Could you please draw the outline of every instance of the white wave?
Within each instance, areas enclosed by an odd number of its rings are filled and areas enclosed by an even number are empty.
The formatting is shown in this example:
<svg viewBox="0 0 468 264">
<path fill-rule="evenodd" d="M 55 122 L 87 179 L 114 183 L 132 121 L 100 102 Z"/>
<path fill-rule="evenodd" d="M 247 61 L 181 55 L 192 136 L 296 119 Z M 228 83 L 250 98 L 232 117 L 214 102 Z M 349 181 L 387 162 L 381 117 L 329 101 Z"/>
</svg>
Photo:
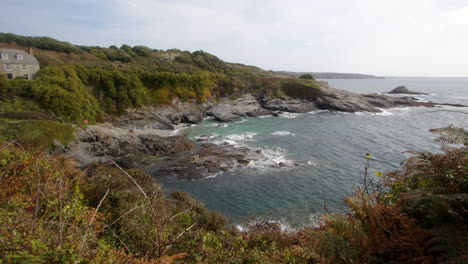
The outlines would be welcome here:
<svg viewBox="0 0 468 264">
<path fill-rule="evenodd" d="M 247 229 L 244 225 L 237 225 L 235 226 L 238 231 L 241 232 L 246 232 L 248 231 L 248 227 Z"/>
<path fill-rule="evenodd" d="M 284 118 L 290 119 L 294 119 L 298 117 L 301 114 L 297 113 L 293 113 L 283 112 L 279 114 L 279 117 Z"/>
<path fill-rule="evenodd" d="M 316 212 L 318 213 L 313 213 L 309 215 L 309 221 L 312 227 L 318 228 L 323 221 L 322 218 L 323 215 L 324 214 Z"/>
<path fill-rule="evenodd" d="M 309 165 L 313 166 L 317 166 L 318 164 L 317 163 L 310 160 L 306 163 Z"/>
<path fill-rule="evenodd" d="M 316 114 L 330 112 L 329 110 L 317 110 L 313 111 L 307 112 L 309 114 Z"/>
<path fill-rule="evenodd" d="M 223 173 L 224 172 L 220 172 L 212 174 L 211 174 L 201 179 L 208 179 L 215 178 L 219 175 Z"/>
<path fill-rule="evenodd" d="M 264 115 L 256 117 L 257 118 L 263 119 L 267 118 L 271 118 L 273 116 L 271 115 Z"/>
<path fill-rule="evenodd" d="M 424 98 L 419 97 L 415 97 L 417 100 L 417 102 L 429 102 L 429 101 L 422 99 Z"/>
<path fill-rule="evenodd" d="M 288 224 L 283 222 L 279 220 L 269 220 L 260 222 L 255 220 L 248 223 L 249 224 L 241 225 L 239 224 L 235 226 L 238 231 L 243 232 L 248 232 L 252 227 L 266 225 L 271 225 L 269 226 L 275 225 L 279 225 L 280 230 L 284 232 L 293 232 L 296 230 Z"/>
<path fill-rule="evenodd" d="M 243 123 L 248 121 L 246 119 L 242 119 L 239 121 L 234 121 L 234 123 Z"/>
<path fill-rule="evenodd" d="M 295 133 L 292 133 L 288 131 L 276 131 L 271 134 L 273 135 L 285 136 L 288 135 L 295 136 Z"/>
<path fill-rule="evenodd" d="M 400 108 L 395 108 L 392 110 L 401 111 L 406 111 L 412 109 L 409 107 L 402 107 Z"/>
<path fill-rule="evenodd" d="M 213 124 L 214 127 L 228 127 L 228 125 L 223 123 L 216 123 L 218 124 Z"/>
<path fill-rule="evenodd" d="M 375 115 L 388 116 L 394 115 L 395 114 L 386 109 L 381 108 L 377 108 L 383 112 L 377 113 L 375 113 Z"/>
<path fill-rule="evenodd" d="M 255 154 L 250 154 L 255 156 L 248 158 L 251 160 L 247 167 L 256 169 L 261 170 L 265 170 L 274 168 L 277 169 L 286 169 L 291 168 L 295 166 L 295 162 L 291 160 L 286 158 L 284 149 L 278 148 L 273 149 L 267 148 L 259 148 L 257 149 L 253 149 Z"/>
<path fill-rule="evenodd" d="M 241 145 L 241 143 L 245 141 L 251 140 L 258 134 L 253 132 L 248 132 L 244 134 L 235 134 L 229 135 L 225 137 L 218 141 L 213 142 L 213 143 L 218 144 L 240 145 Z"/>
<path fill-rule="evenodd" d="M 226 136 L 225 139 L 230 140 L 239 141 L 243 141 L 251 139 L 255 136 L 259 134 L 252 132 L 248 132 L 244 134 L 234 134 Z"/>
<path fill-rule="evenodd" d="M 220 136 L 220 134 L 212 133 L 208 134 L 202 135 L 201 136 L 197 136 L 195 137 L 197 140 L 204 141 L 208 140 L 213 139 Z"/>
</svg>

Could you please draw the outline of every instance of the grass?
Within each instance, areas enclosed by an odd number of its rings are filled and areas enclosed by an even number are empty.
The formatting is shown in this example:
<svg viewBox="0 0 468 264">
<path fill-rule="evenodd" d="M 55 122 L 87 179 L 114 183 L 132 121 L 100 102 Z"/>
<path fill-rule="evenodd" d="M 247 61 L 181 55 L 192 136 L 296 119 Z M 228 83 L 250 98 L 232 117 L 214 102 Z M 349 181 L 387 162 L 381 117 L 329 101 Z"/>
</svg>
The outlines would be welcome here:
<svg viewBox="0 0 468 264">
<path fill-rule="evenodd" d="M 12 96 L 14 97 L 2 98 L 0 100 L 0 112 L 21 112 L 32 111 L 36 112 L 37 111 L 41 111 L 41 109 L 39 105 L 33 100 L 22 97 Z"/>
<path fill-rule="evenodd" d="M 50 149 L 53 148 L 55 141 L 65 145 L 74 139 L 75 128 L 69 124 L 62 124 L 56 121 L 44 120 L 16 120 L 0 119 L 0 139 L 5 140 L 15 140 L 24 147 L 28 149 L 40 147 L 46 147 Z"/>
</svg>

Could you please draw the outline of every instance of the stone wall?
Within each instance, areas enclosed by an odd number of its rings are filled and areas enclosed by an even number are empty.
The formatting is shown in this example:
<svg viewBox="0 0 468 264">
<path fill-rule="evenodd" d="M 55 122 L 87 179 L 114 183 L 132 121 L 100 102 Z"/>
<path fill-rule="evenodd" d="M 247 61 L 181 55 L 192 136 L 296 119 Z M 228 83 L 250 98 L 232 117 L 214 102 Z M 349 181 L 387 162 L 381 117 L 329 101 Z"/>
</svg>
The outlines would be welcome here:
<svg viewBox="0 0 468 264">
<path fill-rule="evenodd" d="M 0 67 L 0 73 L 7 75 L 7 77 L 12 79 L 18 77 L 24 77 L 27 79 L 33 79 L 40 68 L 39 65 L 30 64 L 26 65 L 18 64 L 9 64 L 10 67 L 7 71 L 7 67 L 6 64 L 1 64 Z M 26 69 L 22 68 L 26 66 Z M 25 75 L 27 75 L 27 78 L 26 77 Z"/>
</svg>

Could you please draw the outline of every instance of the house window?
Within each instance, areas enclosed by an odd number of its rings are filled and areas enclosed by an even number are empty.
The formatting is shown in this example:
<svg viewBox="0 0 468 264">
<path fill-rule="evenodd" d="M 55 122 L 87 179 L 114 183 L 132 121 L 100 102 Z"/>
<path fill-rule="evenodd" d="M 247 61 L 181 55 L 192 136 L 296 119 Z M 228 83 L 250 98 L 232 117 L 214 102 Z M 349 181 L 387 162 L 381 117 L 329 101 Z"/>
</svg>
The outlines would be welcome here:
<svg viewBox="0 0 468 264">
<path fill-rule="evenodd" d="M 18 60 L 23 60 L 23 56 L 20 54 L 16 54 L 17 61 Z"/>
<path fill-rule="evenodd" d="M 1 59 L 8 60 L 8 54 L 4 53 L 1 54 Z"/>
<path fill-rule="evenodd" d="M 13 79 L 13 74 L 9 73 L 8 75 L 7 73 L 7 78 L 9 79 Z"/>
<path fill-rule="evenodd" d="M 27 71 L 27 65 L 23 64 L 21 64 L 21 70 L 25 71 L 26 69 Z"/>
<path fill-rule="evenodd" d="M 28 74 L 23 74 L 23 78 L 25 79 L 29 79 L 28 76 Z"/>
<path fill-rule="evenodd" d="M 10 64 L 5 64 L 4 66 L 6 71 L 11 71 L 12 69 Z"/>
</svg>

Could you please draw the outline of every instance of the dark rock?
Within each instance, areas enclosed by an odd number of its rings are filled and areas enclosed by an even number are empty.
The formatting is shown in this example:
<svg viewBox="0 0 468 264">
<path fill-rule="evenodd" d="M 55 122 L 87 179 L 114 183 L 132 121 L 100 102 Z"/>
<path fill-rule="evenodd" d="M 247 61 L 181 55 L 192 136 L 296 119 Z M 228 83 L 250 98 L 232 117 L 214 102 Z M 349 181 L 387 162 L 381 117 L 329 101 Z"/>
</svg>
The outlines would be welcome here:
<svg viewBox="0 0 468 264">
<path fill-rule="evenodd" d="M 125 169 L 130 169 L 136 167 L 136 159 L 135 155 L 131 154 L 115 159 L 115 162 L 121 167 Z"/>
<path fill-rule="evenodd" d="M 162 137 L 150 134 L 141 134 L 129 133 L 127 130 L 115 128 L 110 124 L 106 123 L 101 125 L 93 125 L 77 131 L 75 141 L 66 146 L 62 146 L 56 150 L 66 156 L 75 158 L 81 166 L 86 166 L 94 162 L 109 162 L 111 159 L 128 168 L 133 167 L 134 159 L 139 157 L 152 156 L 165 156 L 194 149 L 194 143 L 184 137 L 177 136 L 173 137 Z"/>
<path fill-rule="evenodd" d="M 240 115 L 235 114 L 227 112 L 223 112 L 221 111 L 213 114 L 215 116 L 215 120 L 222 122 L 226 122 L 241 121 L 242 119 Z"/>
<path fill-rule="evenodd" d="M 109 120 L 115 127 L 127 129 L 133 128 L 134 129 L 154 129 L 173 130 L 175 125 L 182 123 L 196 124 L 201 123 L 206 115 L 206 110 L 211 107 L 211 103 L 204 103 L 204 104 L 184 102 L 174 102 L 173 104 L 161 106 L 147 106 L 136 109 L 128 109 L 124 115 Z"/>
<path fill-rule="evenodd" d="M 278 99 L 280 98 L 269 99 L 264 97 L 262 100 L 262 106 L 267 109 L 273 111 L 277 112 L 273 112 L 273 116 L 278 116 L 281 111 L 295 113 L 304 113 L 312 111 L 319 110 L 318 109 L 315 103 L 304 99 L 296 99 L 290 98 Z"/>
<path fill-rule="evenodd" d="M 221 146 L 210 143 L 204 143 L 199 147 L 191 151 L 173 157 L 169 159 L 152 164 L 152 168 L 148 169 L 151 174 L 157 177 L 177 176 L 179 179 L 190 180 L 202 178 L 214 173 L 225 171 L 235 168 L 236 164 L 248 165 L 249 161 L 246 158 L 250 150 L 246 148 L 238 148 L 230 146 Z"/>
<path fill-rule="evenodd" d="M 147 152 L 151 153 L 150 155 L 166 156 L 186 151 L 191 149 L 195 146 L 193 142 L 189 140 L 184 137 L 177 136 L 171 137 L 163 137 L 144 135 L 145 134 L 137 136 L 140 140 L 141 144 L 143 144 Z"/>
<path fill-rule="evenodd" d="M 423 93 L 411 91 L 406 87 L 404 86 L 399 86 L 388 93 L 390 94 L 415 94 L 424 95 L 428 95 L 427 93 Z"/>
<path fill-rule="evenodd" d="M 264 109 L 256 99 L 255 97 L 250 94 L 247 94 L 235 100 L 226 100 L 222 101 L 215 106 L 210 110 L 208 112 L 209 115 L 214 116 L 216 120 L 224 122 L 240 121 L 242 117 L 248 116 L 251 117 L 255 117 L 272 114 L 270 110 Z"/>
</svg>

